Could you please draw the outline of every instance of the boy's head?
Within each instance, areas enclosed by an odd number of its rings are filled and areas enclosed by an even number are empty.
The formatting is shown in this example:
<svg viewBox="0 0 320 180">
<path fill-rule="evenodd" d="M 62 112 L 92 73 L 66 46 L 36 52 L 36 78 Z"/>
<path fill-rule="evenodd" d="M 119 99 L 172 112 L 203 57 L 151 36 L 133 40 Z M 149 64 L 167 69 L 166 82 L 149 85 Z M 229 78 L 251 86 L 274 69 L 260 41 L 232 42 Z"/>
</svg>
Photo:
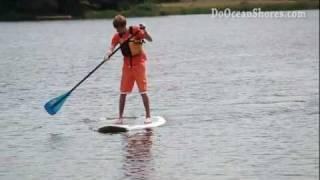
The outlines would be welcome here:
<svg viewBox="0 0 320 180">
<path fill-rule="evenodd" d="M 118 15 L 114 17 L 113 21 L 113 25 L 115 29 L 116 29 L 118 33 L 124 33 L 126 30 L 126 19 L 125 17 L 121 15 Z"/>
</svg>

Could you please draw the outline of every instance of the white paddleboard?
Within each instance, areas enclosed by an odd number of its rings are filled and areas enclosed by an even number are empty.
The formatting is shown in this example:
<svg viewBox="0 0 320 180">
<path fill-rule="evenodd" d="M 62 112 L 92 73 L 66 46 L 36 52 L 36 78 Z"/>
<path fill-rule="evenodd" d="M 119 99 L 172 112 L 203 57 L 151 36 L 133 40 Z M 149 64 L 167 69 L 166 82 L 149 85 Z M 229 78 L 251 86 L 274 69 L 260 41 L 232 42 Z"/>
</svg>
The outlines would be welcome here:
<svg viewBox="0 0 320 180">
<path fill-rule="evenodd" d="M 100 127 L 97 131 L 101 133 L 114 133 L 131 131 L 133 130 L 148 129 L 160 126 L 165 124 L 166 122 L 166 121 L 163 117 L 159 116 L 152 116 L 151 119 L 151 123 L 145 124 L 134 125 L 120 124 L 122 125 L 115 124 L 105 125 L 107 126 Z"/>
</svg>

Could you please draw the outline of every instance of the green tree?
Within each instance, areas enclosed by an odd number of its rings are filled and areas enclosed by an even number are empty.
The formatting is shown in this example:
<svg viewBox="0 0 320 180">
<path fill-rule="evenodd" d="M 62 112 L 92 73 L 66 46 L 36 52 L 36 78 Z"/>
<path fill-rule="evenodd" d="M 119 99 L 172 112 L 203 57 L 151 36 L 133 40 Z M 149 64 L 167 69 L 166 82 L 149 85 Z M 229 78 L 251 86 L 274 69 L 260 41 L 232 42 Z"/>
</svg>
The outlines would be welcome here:
<svg viewBox="0 0 320 180">
<path fill-rule="evenodd" d="M 82 16 L 83 14 L 83 10 L 80 3 L 80 0 L 57 0 L 58 2 L 58 12 L 62 14 L 69 14 L 75 16 Z"/>
</svg>

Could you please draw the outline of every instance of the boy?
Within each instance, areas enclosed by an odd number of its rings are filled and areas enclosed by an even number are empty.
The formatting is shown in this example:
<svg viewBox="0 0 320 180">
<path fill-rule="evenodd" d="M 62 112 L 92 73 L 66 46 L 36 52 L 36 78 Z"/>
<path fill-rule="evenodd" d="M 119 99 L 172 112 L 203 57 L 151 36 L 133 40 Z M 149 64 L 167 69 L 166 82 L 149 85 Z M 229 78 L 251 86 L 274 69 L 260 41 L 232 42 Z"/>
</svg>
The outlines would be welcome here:
<svg viewBox="0 0 320 180">
<path fill-rule="evenodd" d="M 150 42 L 153 41 L 151 37 L 144 26 L 140 24 L 139 27 L 129 26 L 131 27 L 127 28 L 126 23 L 126 18 L 121 15 L 116 15 L 113 20 L 113 25 L 117 32 L 112 39 L 111 46 L 105 58 L 108 58 L 108 55 L 112 53 L 117 45 L 121 43 L 121 51 L 124 57 L 124 61 L 122 69 L 122 73 L 120 89 L 119 110 L 119 117 L 115 123 L 118 124 L 123 124 L 123 113 L 125 105 L 126 99 L 126 95 L 132 92 L 133 87 L 135 82 L 136 82 L 140 93 L 142 97 L 143 102 L 146 114 L 146 118 L 144 123 L 151 123 L 150 114 L 149 99 L 147 93 L 147 81 L 146 74 L 145 61 L 147 60 L 146 55 L 142 49 L 142 44 L 144 39 Z"/>
</svg>

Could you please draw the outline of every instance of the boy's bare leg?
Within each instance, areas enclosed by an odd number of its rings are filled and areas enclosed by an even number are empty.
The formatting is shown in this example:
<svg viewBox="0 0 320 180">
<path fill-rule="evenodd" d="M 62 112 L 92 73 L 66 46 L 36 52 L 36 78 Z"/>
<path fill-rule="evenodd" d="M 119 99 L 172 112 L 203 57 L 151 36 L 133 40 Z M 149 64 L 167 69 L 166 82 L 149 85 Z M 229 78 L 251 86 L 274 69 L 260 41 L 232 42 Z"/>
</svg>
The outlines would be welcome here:
<svg viewBox="0 0 320 180">
<path fill-rule="evenodd" d="M 141 94 L 142 98 L 146 113 L 146 119 L 148 119 L 149 117 L 149 120 L 151 116 L 150 115 L 150 108 L 148 95 L 146 93 L 142 93 L 144 94 Z"/>
<path fill-rule="evenodd" d="M 119 118 L 117 122 L 115 123 L 123 123 L 123 115 L 126 99 L 126 94 L 120 94 L 119 103 Z"/>
</svg>

